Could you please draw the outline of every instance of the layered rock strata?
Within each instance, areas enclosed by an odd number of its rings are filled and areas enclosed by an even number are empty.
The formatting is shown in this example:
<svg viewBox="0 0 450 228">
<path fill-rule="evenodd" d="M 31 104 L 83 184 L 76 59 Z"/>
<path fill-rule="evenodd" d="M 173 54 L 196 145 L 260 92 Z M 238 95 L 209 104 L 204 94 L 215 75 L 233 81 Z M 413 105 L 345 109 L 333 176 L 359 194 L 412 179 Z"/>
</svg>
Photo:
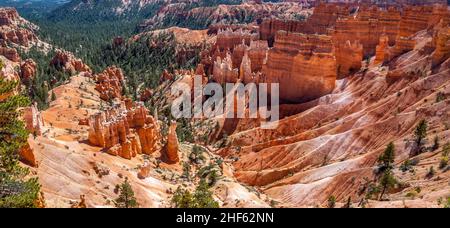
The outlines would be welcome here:
<svg viewBox="0 0 450 228">
<path fill-rule="evenodd" d="M 144 107 L 142 103 L 134 103 L 130 100 L 126 100 L 108 110 L 92 115 L 89 119 L 89 133 L 88 140 L 90 144 L 104 148 L 107 153 L 125 158 L 130 159 L 138 154 L 151 154 L 159 150 L 161 137 L 159 124 L 152 116 L 148 114 L 148 110 Z"/>
</svg>

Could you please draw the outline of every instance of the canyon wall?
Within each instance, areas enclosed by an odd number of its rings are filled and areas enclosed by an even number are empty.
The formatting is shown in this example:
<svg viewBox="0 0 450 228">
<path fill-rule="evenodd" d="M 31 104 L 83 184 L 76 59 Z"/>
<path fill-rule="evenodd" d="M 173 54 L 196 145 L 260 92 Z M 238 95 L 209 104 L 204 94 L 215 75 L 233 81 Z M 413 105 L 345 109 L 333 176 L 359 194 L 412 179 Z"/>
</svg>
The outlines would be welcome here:
<svg viewBox="0 0 450 228">
<path fill-rule="evenodd" d="M 331 92 L 334 88 L 336 77 L 336 59 L 333 53 L 333 45 L 330 37 L 322 35 L 312 35 L 297 33 L 289 33 L 284 31 L 279 31 L 276 36 L 274 46 L 268 53 L 267 62 L 262 68 L 262 73 L 264 76 L 264 82 L 271 83 L 279 83 L 280 87 L 280 99 L 284 101 L 298 103 L 319 97 Z"/>
<path fill-rule="evenodd" d="M 330 27 L 334 27 L 336 20 L 340 17 L 349 15 L 350 13 L 355 7 L 351 5 L 343 5 L 331 3 L 327 4 L 323 3 L 319 3 L 315 8 L 311 16 L 304 21 L 292 20 L 285 20 L 277 18 L 271 18 L 263 20 L 260 26 L 260 39 L 268 41 L 270 47 L 273 45 L 277 32 L 283 30 L 283 31 L 292 32 L 312 34 L 318 33 L 319 34 L 327 34 Z"/>
</svg>

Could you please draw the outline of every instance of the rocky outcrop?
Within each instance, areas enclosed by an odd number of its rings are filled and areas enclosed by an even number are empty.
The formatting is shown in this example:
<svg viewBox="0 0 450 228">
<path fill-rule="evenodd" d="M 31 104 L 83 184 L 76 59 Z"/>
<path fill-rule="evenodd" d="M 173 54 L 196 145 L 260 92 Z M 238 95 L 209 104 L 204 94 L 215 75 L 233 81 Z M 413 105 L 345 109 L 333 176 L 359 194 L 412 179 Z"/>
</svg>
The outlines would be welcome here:
<svg viewBox="0 0 450 228">
<path fill-rule="evenodd" d="M 217 59 L 214 63 L 213 72 L 213 77 L 212 77 L 216 82 L 221 84 L 226 83 L 234 83 L 238 81 L 239 75 L 238 69 L 234 68 L 233 69 L 233 64 L 231 56 L 228 52 L 225 58 L 221 60 L 221 57 L 217 57 Z"/>
<path fill-rule="evenodd" d="M 20 28 L 12 28 L 14 29 L 6 30 L 4 29 L 0 30 L 0 41 L 9 42 L 26 47 L 30 46 L 30 43 L 33 42 L 37 41 L 37 38 L 35 34 L 31 31 L 26 29 Z"/>
<path fill-rule="evenodd" d="M 167 81 L 172 81 L 176 78 L 175 77 L 173 74 L 169 73 L 170 72 L 166 69 L 164 69 L 160 77 L 160 82 Z"/>
<path fill-rule="evenodd" d="M 20 62 L 20 57 L 16 49 L 15 48 L 1 47 L 0 48 L 0 55 L 2 55 L 6 57 L 8 59 L 14 62 Z"/>
<path fill-rule="evenodd" d="M 244 43 L 249 46 L 251 40 L 257 40 L 258 38 L 258 34 L 254 33 L 249 32 L 251 31 L 240 29 L 234 31 L 231 29 L 228 29 L 224 30 L 219 30 L 216 37 L 216 49 L 217 47 L 220 51 L 229 50 L 233 50 L 235 46 Z"/>
<path fill-rule="evenodd" d="M 257 40 L 259 41 L 254 41 L 250 42 L 250 46 L 247 49 L 247 51 L 248 57 L 251 63 L 251 71 L 253 72 L 257 72 L 262 70 L 262 67 L 265 63 L 267 59 L 268 45 L 267 41 L 263 40 Z"/>
<path fill-rule="evenodd" d="M 42 127 L 44 126 L 44 122 L 40 112 L 39 111 L 37 107 L 37 103 L 35 103 L 31 105 L 31 106 L 23 108 L 22 113 L 22 118 L 25 124 L 26 129 L 32 134 L 35 135 L 41 135 L 42 131 Z"/>
<path fill-rule="evenodd" d="M 33 59 L 27 59 L 21 63 L 20 68 L 20 75 L 22 80 L 28 80 L 33 79 L 36 74 L 37 68 L 37 66 Z"/>
<path fill-rule="evenodd" d="M 125 43 L 125 39 L 123 37 L 119 36 L 115 37 L 114 36 L 112 43 L 113 47 L 116 47 L 121 46 Z"/>
<path fill-rule="evenodd" d="M 322 35 L 309 35 L 298 33 L 288 33 L 280 30 L 275 39 L 274 49 L 269 50 L 268 54 L 267 63 L 263 65 L 262 72 L 264 76 L 264 82 L 269 83 L 279 83 L 280 87 L 280 99 L 289 102 L 302 102 L 322 96 L 330 92 L 334 89 L 336 77 L 336 59 L 333 54 L 333 46 L 331 37 Z"/>
<path fill-rule="evenodd" d="M 140 101 L 144 101 L 143 102 L 150 100 L 153 95 L 153 90 L 152 90 L 148 88 L 144 89 L 141 93 L 139 97 Z"/>
<path fill-rule="evenodd" d="M 90 117 L 89 122 L 89 127 L 90 125 L 88 140 L 90 144 L 101 147 L 109 154 L 129 159 L 141 153 L 148 154 L 154 153 L 160 149 L 160 140 L 161 140 L 159 124 L 152 116 L 148 114 L 148 110 L 140 103 L 134 103 L 130 100 L 126 100 L 108 110 L 96 114 Z"/>
<path fill-rule="evenodd" d="M 350 73 L 356 72 L 361 68 L 363 59 L 363 45 L 358 41 L 350 42 L 352 41 L 347 41 L 342 43 L 336 44 L 335 49 L 335 54 L 337 65 L 337 70 L 338 78 L 342 78 L 346 76 Z"/>
<path fill-rule="evenodd" d="M 389 59 L 389 37 L 385 35 L 381 35 L 383 36 L 380 36 L 379 43 L 376 47 L 376 53 L 374 62 L 375 64 L 384 63 L 388 61 Z"/>
<path fill-rule="evenodd" d="M 0 43 L 10 43 L 18 45 L 25 47 L 29 47 L 32 43 L 38 40 L 32 29 L 33 25 L 24 19 L 20 17 L 16 10 L 13 8 L 0 8 Z"/>
<path fill-rule="evenodd" d="M 13 24 L 13 23 L 19 19 L 19 15 L 17 11 L 13 8 L 0 8 L 0 26 L 8 26 Z"/>
<path fill-rule="evenodd" d="M 115 66 L 111 66 L 113 67 L 109 67 L 102 72 L 98 74 L 94 75 L 97 84 L 95 88 L 100 94 L 100 98 L 106 101 L 116 98 L 122 98 L 122 85 L 124 80 L 124 76 L 122 70 Z"/>
<path fill-rule="evenodd" d="M 306 21 L 290 20 L 285 20 L 274 18 L 266 19 L 261 23 L 260 28 L 260 39 L 268 41 L 270 47 L 273 45 L 277 32 L 282 30 L 289 32 L 312 34 L 327 34 L 329 28 L 334 27 L 336 21 L 339 17 L 348 16 L 354 7 L 350 5 L 329 4 L 319 3 L 314 9 L 313 13 Z"/>
<path fill-rule="evenodd" d="M 150 176 L 151 167 L 148 165 L 141 167 L 137 175 L 139 179 L 144 179 Z"/>
<path fill-rule="evenodd" d="M 432 43 L 435 49 L 433 54 L 432 55 L 432 62 L 433 66 L 439 65 L 440 64 L 450 57 L 450 27 L 447 26 L 436 31 L 435 32 Z"/>
<path fill-rule="evenodd" d="M 37 167 L 38 165 L 34 154 L 33 151 L 28 143 L 27 143 L 19 149 L 19 155 L 20 161 L 21 161 L 26 164 L 33 167 Z"/>
<path fill-rule="evenodd" d="M 76 58 L 72 53 L 65 51 L 57 51 L 50 64 L 57 68 L 65 71 L 71 74 L 75 74 L 77 72 L 91 72 L 91 71 L 90 67 L 83 63 L 81 59 Z"/>
<path fill-rule="evenodd" d="M 6 80 L 20 81 L 20 77 L 17 71 L 18 63 L 19 62 L 14 62 L 1 55 L 0 56 L 0 62 L 2 65 L 1 69 L 0 70 L 0 77 Z M 19 85 L 18 88 L 14 91 L 12 92 L 15 94 L 20 91 Z M 8 96 L 10 95 L 5 95 L 0 97 L 0 102 L 4 96 Z"/>
<path fill-rule="evenodd" d="M 179 144 L 177 134 L 176 132 L 177 124 L 174 120 L 170 124 L 167 139 L 167 143 L 164 150 L 165 151 L 165 155 L 168 163 L 175 163 L 179 161 L 179 157 L 178 153 L 179 149 Z"/>
<path fill-rule="evenodd" d="M 385 63 L 400 55 L 410 51 L 413 50 L 416 44 L 416 41 L 411 38 L 402 37 L 398 37 L 394 46 L 389 46 L 388 38 L 385 34 L 380 37 L 379 43 L 376 47 L 375 62 L 375 64 L 381 63 Z"/>
</svg>

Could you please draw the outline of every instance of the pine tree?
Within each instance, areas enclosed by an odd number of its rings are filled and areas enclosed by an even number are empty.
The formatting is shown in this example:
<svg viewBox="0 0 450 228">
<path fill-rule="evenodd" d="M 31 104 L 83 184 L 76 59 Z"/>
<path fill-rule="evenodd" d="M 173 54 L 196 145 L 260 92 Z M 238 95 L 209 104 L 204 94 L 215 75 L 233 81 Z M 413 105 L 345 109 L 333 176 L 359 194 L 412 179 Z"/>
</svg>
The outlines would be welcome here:
<svg viewBox="0 0 450 228">
<path fill-rule="evenodd" d="M 432 147 L 432 151 L 434 151 L 438 150 L 440 146 L 439 137 L 437 136 L 435 136 L 434 141 L 434 143 Z"/>
<path fill-rule="evenodd" d="M 56 100 L 56 96 L 53 90 L 52 89 L 51 97 L 51 101 L 55 101 Z"/>
<path fill-rule="evenodd" d="M 207 182 L 203 179 L 202 179 L 196 189 L 193 195 L 187 190 L 178 187 L 172 198 L 173 205 L 177 208 L 218 208 L 219 206 L 218 202 L 215 201 L 213 197 L 213 193 L 209 190 L 209 186 Z"/>
<path fill-rule="evenodd" d="M 25 130 L 23 122 L 18 119 L 19 114 L 16 109 L 29 105 L 29 101 L 26 97 L 19 95 L 8 96 L 16 87 L 18 83 L 11 81 L 5 81 L 0 76 L 0 97 L 7 97 L 0 101 L 0 208 L 9 207 L 16 207 L 21 208 L 37 206 L 40 186 L 36 178 L 24 178 L 29 174 L 29 170 L 19 165 L 19 158 L 18 151 L 26 142 L 29 133 Z"/>
<path fill-rule="evenodd" d="M 328 200 L 328 205 L 327 203 L 328 208 L 334 208 L 336 203 L 336 200 L 335 195 L 334 197 L 333 195 L 329 197 Z"/>
<path fill-rule="evenodd" d="M 178 187 L 174 194 L 173 199 L 172 197 L 172 202 L 176 208 L 195 208 L 195 200 L 192 194 L 187 190 L 183 189 L 180 187 Z"/>
<path fill-rule="evenodd" d="M 389 169 L 383 173 L 383 174 L 380 180 L 380 184 L 382 188 L 382 189 L 379 200 L 382 200 L 383 196 L 387 190 L 396 186 L 397 181 L 393 175 L 391 170 Z"/>
<path fill-rule="evenodd" d="M 417 148 L 417 153 L 422 153 L 423 151 L 423 147 L 424 141 L 426 137 L 427 133 L 427 127 L 428 129 L 427 122 L 424 120 L 422 120 L 416 127 L 414 134 L 415 134 L 415 140 Z"/>
<path fill-rule="evenodd" d="M 135 208 L 139 206 L 136 199 L 134 195 L 134 192 L 131 186 L 128 181 L 128 178 L 125 178 L 125 180 L 119 187 L 119 196 L 115 201 L 115 206 L 118 208 Z"/>
<path fill-rule="evenodd" d="M 380 155 L 378 159 L 378 166 L 381 171 L 383 171 L 387 169 L 392 169 L 393 167 L 394 160 L 395 154 L 395 147 L 392 141 L 391 143 L 389 143 L 383 154 Z"/>
<path fill-rule="evenodd" d="M 351 206 L 352 208 L 351 197 L 349 196 L 346 203 L 344 204 L 343 208 L 351 208 Z"/>
<path fill-rule="evenodd" d="M 207 182 L 203 179 L 202 179 L 196 189 L 194 196 L 198 208 L 218 208 L 219 204 L 216 202 L 212 196 L 212 192 L 209 190 L 209 186 Z"/>
</svg>

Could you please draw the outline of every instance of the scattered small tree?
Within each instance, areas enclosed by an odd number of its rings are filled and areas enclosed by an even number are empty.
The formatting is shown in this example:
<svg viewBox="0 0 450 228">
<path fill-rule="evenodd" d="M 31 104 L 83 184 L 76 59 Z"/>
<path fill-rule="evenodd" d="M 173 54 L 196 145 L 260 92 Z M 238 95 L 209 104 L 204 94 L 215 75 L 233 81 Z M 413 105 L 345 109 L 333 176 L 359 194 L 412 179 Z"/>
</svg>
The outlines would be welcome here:
<svg viewBox="0 0 450 228">
<path fill-rule="evenodd" d="M 426 175 L 426 178 L 431 178 L 435 175 L 435 171 L 433 166 L 431 166 L 428 171 Z"/>
<path fill-rule="evenodd" d="M 190 161 L 195 162 L 197 164 L 199 164 L 205 160 L 205 158 L 203 154 L 205 152 L 203 148 L 197 145 L 194 145 L 192 149 L 192 151 L 189 156 Z"/>
<path fill-rule="evenodd" d="M 342 208 L 351 208 L 352 206 L 351 199 L 350 195 L 347 200 L 347 201 Z"/>
<path fill-rule="evenodd" d="M 197 187 L 195 192 L 194 197 L 196 200 L 197 206 L 200 208 L 218 208 L 219 206 L 218 202 L 216 202 L 212 196 L 213 195 L 211 191 L 209 190 L 209 186 L 207 182 L 203 179 L 202 179 Z"/>
<path fill-rule="evenodd" d="M 386 170 L 383 174 L 380 180 L 380 184 L 382 189 L 381 192 L 379 200 L 382 200 L 384 195 L 386 191 L 394 187 L 397 183 L 397 181 L 392 173 L 392 171 L 390 170 Z"/>
<path fill-rule="evenodd" d="M 444 169 L 448 164 L 448 160 L 449 160 L 448 156 L 443 156 L 440 161 L 439 167 L 440 169 Z"/>
<path fill-rule="evenodd" d="M 450 153 L 450 143 L 446 143 L 443 148 L 442 155 L 444 156 L 448 156 Z"/>
<path fill-rule="evenodd" d="M 444 203 L 444 208 L 450 208 L 450 197 L 447 197 L 447 200 L 445 204 Z"/>
<path fill-rule="evenodd" d="M 427 130 L 428 126 L 426 120 L 421 120 L 418 125 L 417 125 L 414 133 L 415 137 L 415 141 L 416 145 L 417 153 L 422 153 L 423 151 L 423 145 L 427 134 Z"/>
<path fill-rule="evenodd" d="M 435 136 L 434 141 L 432 148 L 432 151 L 434 151 L 438 150 L 440 146 L 439 137 L 437 136 Z"/>
<path fill-rule="evenodd" d="M 128 178 L 125 178 L 124 182 L 119 186 L 119 196 L 115 201 L 115 206 L 118 208 L 135 208 L 139 206 L 136 199 L 134 195 L 134 192 L 131 186 L 128 181 Z"/>
<path fill-rule="evenodd" d="M 176 208 L 195 208 L 195 200 L 193 196 L 189 191 L 184 189 L 179 186 L 175 192 L 172 198 L 172 202 Z"/>
<path fill-rule="evenodd" d="M 334 208 L 336 203 L 336 200 L 335 196 L 331 195 L 328 199 L 328 205 L 327 203 L 328 208 Z"/>
<path fill-rule="evenodd" d="M 56 95 L 52 89 L 51 97 L 51 101 L 55 101 L 56 99 Z"/>
<path fill-rule="evenodd" d="M 395 156 L 395 147 L 392 141 L 391 143 L 389 143 L 383 154 L 380 155 L 378 159 L 378 167 L 380 171 L 383 171 L 388 169 L 392 169 L 393 167 L 394 160 Z"/>
<path fill-rule="evenodd" d="M 190 177 L 191 173 L 190 175 L 191 168 L 189 164 L 190 163 L 184 162 L 183 163 L 183 172 L 182 177 L 187 178 L 185 179 L 189 181 L 190 179 Z"/>
<path fill-rule="evenodd" d="M 209 190 L 209 186 L 207 182 L 203 179 L 202 179 L 196 189 L 193 195 L 188 190 L 178 187 L 171 200 L 174 207 L 179 208 L 218 208 L 219 206 L 218 202 L 215 201 L 213 197 L 213 193 Z"/>
<path fill-rule="evenodd" d="M 450 143 L 448 143 L 444 145 L 442 153 L 442 157 L 440 161 L 439 168 L 442 169 L 443 169 L 448 165 L 449 157 L 448 158 L 450 151 Z"/>
</svg>

